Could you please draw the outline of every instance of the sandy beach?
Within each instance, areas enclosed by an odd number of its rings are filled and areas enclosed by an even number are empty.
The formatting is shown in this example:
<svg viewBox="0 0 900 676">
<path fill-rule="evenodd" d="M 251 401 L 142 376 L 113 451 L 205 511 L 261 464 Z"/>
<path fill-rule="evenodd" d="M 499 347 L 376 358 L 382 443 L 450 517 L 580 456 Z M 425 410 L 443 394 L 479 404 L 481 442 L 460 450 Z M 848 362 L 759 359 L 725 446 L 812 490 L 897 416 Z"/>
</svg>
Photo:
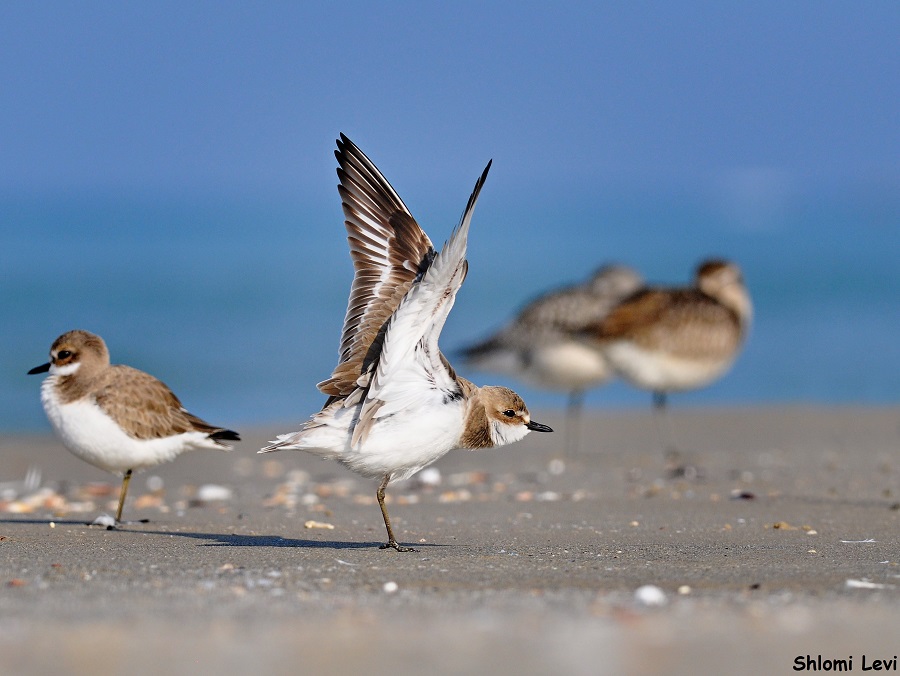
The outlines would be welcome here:
<svg viewBox="0 0 900 676">
<path fill-rule="evenodd" d="M 581 449 L 570 457 L 563 456 L 563 434 L 530 436 L 520 444 L 488 452 L 451 452 L 423 477 L 388 488 L 397 538 L 420 549 L 411 555 L 378 549 L 385 536 L 372 484 L 337 465 L 298 452 L 255 456 L 260 444 L 293 423 L 242 432 L 245 440 L 231 453 L 198 451 L 135 477 L 124 514 L 135 522 L 114 530 L 84 524 L 114 507 L 119 481 L 73 457 L 52 436 L 0 438 L 0 650 L 3 674 L 302 673 L 479 673 L 520 674 L 797 673 L 796 666 L 840 659 L 856 673 L 900 654 L 900 408 L 773 408 L 678 410 L 672 415 L 676 441 L 698 476 L 667 477 L 656 425 L 649 411 L 590 413 L 583 422 Z M 536 418 L 562 430 L 562 416 L 540 411 Z M 21 484 L 32 467 L 31 485 Z"/>
</svg>

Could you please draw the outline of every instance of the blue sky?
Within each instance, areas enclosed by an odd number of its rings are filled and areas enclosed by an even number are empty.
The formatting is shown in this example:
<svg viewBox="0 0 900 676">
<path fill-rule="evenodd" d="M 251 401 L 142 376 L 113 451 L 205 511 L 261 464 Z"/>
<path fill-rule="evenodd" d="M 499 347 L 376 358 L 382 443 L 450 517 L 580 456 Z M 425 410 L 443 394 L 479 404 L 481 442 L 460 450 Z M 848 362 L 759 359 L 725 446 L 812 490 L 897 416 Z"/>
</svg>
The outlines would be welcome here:
<svg viewBox="0 0 900 676">
<path fill-rule="evenodd" d="M 733 185 L 735 190 L 798 185 L 896 186 L 900 181 L 900 126 L 896 122 L 900 88 L 900 2 L 731 2 L 581 3 L 20 2 L 0 4 L 0 194 L 100 191 L 310 194 L 333 190 L 332 141 L 341 130 L 377 157 L 390 159 L 392 180 L 428 200 L 452 180 L 463 193 L 489 157 L 495 160 L 494 182 L 529 190 L 593 190 L 599 185 Z"/>
</svg>

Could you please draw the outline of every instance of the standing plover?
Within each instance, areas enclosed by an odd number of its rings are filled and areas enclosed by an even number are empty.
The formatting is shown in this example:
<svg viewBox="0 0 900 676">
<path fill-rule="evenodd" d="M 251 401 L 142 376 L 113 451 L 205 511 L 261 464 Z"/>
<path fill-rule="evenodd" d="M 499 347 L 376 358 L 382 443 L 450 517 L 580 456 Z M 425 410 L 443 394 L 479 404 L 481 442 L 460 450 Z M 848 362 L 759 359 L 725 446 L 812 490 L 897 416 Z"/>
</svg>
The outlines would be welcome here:
<svg viewBox="0 0 900 676">
<path fill-rule="evenodd" d="M 668 393 L 700 388 L 722 376 L 732 365 L 746 336 L 752 316 L 752 303 L 737 264 L 721 260 L 707 260 L 697 267 L 694 286 L 681 288 L 652 287 L 643 289 L 626 298 L 603 319 L 585 331 L 584 335 L 601 348 L 606 357 L 620 375 L 632 385 L 652 392 L 656 409 L 663 411 Z"/>
<path fill-rule="evenodd" d="M 658 405 L 664 405 L 666 393 L 699 388 L 717 379 L 732 365 L 746 334 L 752 314 L 751 301 L 737 265 L 722 260 L 709 260 L 698 265 L 694 286 L 685 288 L 648 288 L 637 292 L 624 300 L 605 317 L 588 330 L 588 334 L 602 346 L 604 354 L 622 376 L 637 387 L 653 391 Z"/>
<path fill-rule="evenodd" d="M 640 289 L 644 282 L 638 272 L 623 265 L 607 265 L 600 268 L 584 283 L 558 289 L 540 296 L 530 302 L 502 329 L 487 339 L 462 350 L 462 356 L 470 367 L 514 377 L 541 388 L 565 391 L 569 393 L 566 437 L 568 446 L 577 445 L 576 421 L 586 390 L 607 383 L 615 374 L 601 350 L 585 342 L 578 333 L 603 319 L 620 300 Z"/>
<path fill-rule="evenodd" d="M 189 413 L 167 386 L 149 374 L 125 365 L 112 365 L 107 347 L 100 337 L 86 331 L 74 330 L 57 337 L 50 349 L 50 362 L 31 369 L 28 374 L 50 373 L 41 386 L 41 399 L 48 418 L 65 447 L 81 459 L 109 472 L 124 475 L 116 515 L 116 522 L 120 522 L 127 489 L 133 472 L 170 460 L 190 449 L 230 449 L 224 442 L 241 440 L 236 432 L 209 424 Z"/>
<path fill-rule="evenodd" d="M 376 493 L 389 540 L 382 548 L 415 551 L 397 544 L 383 498 L 390 480 L 404 480 L 453 449 L 483 449 L 519 441 L 530 431 L 553 431 L 531 419 L 524 401 L 509 388 L 479 387 L 457 375 L 438 347 L 439 335 L 467 272 L 466 249 L 469 228 L 475 204 L 490 167 L 490 162 L 477 182 L 461 220 L 441 252 L 436 254 L 431 242 L 387 180 L 361 150 L 342 134 L 337 143 L 339 188 L 355 273 L 340 343 L 340 359 L 330 378 L 317 385 L 329 397 L 323 409 L 308 420 L 298 432 L 283 435 L 259 452 L 287 449 L 304 451 L 335 460 L 362 475 L 382 480 Z"/>
</svg>

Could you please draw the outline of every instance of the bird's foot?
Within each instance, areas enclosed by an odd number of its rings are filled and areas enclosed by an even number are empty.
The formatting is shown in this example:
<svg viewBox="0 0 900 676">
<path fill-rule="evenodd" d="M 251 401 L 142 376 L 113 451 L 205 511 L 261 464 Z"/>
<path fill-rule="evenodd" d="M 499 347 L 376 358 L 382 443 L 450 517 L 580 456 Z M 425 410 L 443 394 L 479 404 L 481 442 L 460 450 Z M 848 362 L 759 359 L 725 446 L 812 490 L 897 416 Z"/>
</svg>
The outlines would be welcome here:
<svg viewBox="0 0 900 676">
<path fill-rule="evenodd" d="M 666 471 L 666 477 L 671 480 L 681 479 L 691 482 L 701 481 L 705 479 L 706 475 L 705 469 L 701 466 L 682 457 L 680 453 L 667 456 Z"/>
<path fill-rule="evenodd" d="M 702 467 L 691 461 L 677 448 L 673 446 L 669 446 L 664 452 L 666 468 L 666 477 L 669 479 L 683 479 L 689 481 L 699 481 L 705 479 L 705 471 Z"/>
<path fill-rule="evenodd" d="M 388 542 L 380 546 L 380 549 L 385 549 L 392 548 L 399 552 L 417 552 L 420 551 L 411 547 L 405 547 L 400 545 L 393 539 Z"/>
<path fill-rule="evenodd" d="M 685 464 L 675 467 L 671 467 L 667 469 L 667 477 L 670 479 L 683 479 L 687 481 L 700 481 L 705 478 L 705 471 L 700 467 L 689 464 Z"/>
<path fill-rule="evenodd" d="M 120 523 L 115 518 L 107 514 L 102 514 L 86 525 L 104 527 L 109 530 L 114 529 Z"/>
<path fill-rule="evenodd" d="M 668 445 L 663 450 L 664 459 L 668 467 L 678 467 L 682 462 L 682 453 L 678 448 L 672 445 Z"/>
</svg>

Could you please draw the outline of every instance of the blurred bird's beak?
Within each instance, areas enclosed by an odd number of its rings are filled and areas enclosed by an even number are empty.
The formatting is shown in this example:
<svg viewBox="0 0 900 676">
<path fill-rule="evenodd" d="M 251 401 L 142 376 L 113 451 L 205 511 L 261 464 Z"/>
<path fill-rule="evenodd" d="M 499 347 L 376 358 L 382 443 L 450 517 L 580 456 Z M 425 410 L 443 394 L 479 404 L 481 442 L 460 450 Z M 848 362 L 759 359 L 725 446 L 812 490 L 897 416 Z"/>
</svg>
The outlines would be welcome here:
<svg viewBox="0 0 900 676">
<path fill-rule="evenodd" d="M 28 371 L 28 375 L 30 375 L 48 372 L 50 368 L 51 364 L 49 362 L 42 365 L 35 367 Z"/>
</svg>

